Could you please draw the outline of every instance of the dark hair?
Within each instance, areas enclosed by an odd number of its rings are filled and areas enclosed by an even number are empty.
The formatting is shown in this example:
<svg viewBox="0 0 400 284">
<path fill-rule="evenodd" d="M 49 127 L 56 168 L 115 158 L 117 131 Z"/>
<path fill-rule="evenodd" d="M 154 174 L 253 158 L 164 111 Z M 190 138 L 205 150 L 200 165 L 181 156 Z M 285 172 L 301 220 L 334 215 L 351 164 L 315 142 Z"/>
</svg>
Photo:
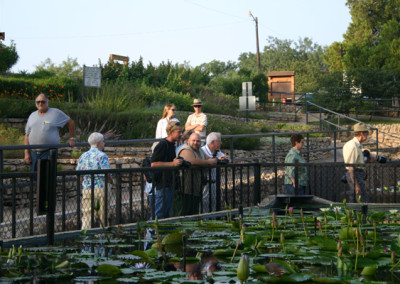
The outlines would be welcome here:
<svg viewBox="0 0 400 284">
<path fill-rule="evenodd" d="M 188 140 L 192 133 L 193 135 L 194 131 L 195 130 L 188 130 L 184 132 L 181 138 L 182 143 L 186 142 L 184 141 L 187 140 Z"/>
<path fill-rule="evenodd" d="M 303 134 L 299 134 L 295 133 L 297 134 L 293 134 L 290 139 L 291 143 L 292 143 L 292 147 L 293 147 L 296 145 L 296 141 L 298 143 L 300 143 L 301 140 L 305 138 L 301 135 Z"/>
</svg>

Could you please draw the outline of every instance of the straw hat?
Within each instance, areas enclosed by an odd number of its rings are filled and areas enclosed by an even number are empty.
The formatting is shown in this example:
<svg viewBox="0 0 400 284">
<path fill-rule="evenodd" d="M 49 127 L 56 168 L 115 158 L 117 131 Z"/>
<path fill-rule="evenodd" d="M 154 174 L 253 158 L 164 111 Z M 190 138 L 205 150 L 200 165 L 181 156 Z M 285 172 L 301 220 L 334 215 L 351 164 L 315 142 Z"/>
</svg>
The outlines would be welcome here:
<svg viewBox="0 0 400 284">
<path fill-rule="evenodd" d="M 367 126 L 365 125 L 367 124 L 362 123 L 358 123 L 354 125 L 354 132 L 368 132 L 369 130 Z"/>
<path fill-rule="evenodd" d="M 201 105 L 203 105 L 200 99 L 194 99 L 192 106 L 199 105 L 203 106 Z"/>
</svg>

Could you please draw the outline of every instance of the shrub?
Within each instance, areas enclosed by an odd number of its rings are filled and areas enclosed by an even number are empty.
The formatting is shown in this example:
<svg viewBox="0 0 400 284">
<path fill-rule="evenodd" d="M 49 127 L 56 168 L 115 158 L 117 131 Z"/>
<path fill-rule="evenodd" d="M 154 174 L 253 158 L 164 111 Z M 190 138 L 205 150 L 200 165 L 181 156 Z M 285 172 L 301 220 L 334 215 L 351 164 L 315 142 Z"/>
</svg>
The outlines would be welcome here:
<svg viewBox="0 0 400 284">
<path fill-rule="evenodd" d="M 45 94 L 49 97 L 50 101 L 62 101 L 67 97 L 76 96 L 80 90 L 80 84 L 77 80 L 73 80 L 67 77 L 51 76 L 53 77 L 41 78 L 4 78 L 0 77 L 0 98 L 14 98 L 18 99 L 31 100 L 41 93 Z"/>
<path fill-rule="evenodd" d="M 8 127 L 2 124 L 0 124 L 0 145 L 23 145 L 24 143 L 24 135 L 22 130 L 15 128 Z M 24 150 L 6 150 L 8 151 L 4 151 L 4 158 L 23 158 L 24 156 Z"/>
</svg>

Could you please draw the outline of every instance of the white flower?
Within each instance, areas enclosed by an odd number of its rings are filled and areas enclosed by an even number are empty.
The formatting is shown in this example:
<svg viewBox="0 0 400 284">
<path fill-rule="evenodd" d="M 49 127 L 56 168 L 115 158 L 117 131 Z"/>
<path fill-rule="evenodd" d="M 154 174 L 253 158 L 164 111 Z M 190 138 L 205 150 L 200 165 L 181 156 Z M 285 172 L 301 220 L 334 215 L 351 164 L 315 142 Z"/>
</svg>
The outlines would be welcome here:
<svg viewBox="0 0 400 284">
<path fill-rule="evenodd" d="M 320 210 L 324 213 L 328 212 L 330 209 L 331 208 L 320 208 Z"/>
<path fill-rule="evenodd" d="M 390 214 L 395 215 L 398 213 L 398 210 L 394 209 L 390 210 L 389 209 Z"/>
<path fill-rule="evenodd" d="M 334 211 L 335 213 L 339 213 L 341 211 L 341 207 L 337 206 L 335 208 L 334 206 Z"/>
</svg>

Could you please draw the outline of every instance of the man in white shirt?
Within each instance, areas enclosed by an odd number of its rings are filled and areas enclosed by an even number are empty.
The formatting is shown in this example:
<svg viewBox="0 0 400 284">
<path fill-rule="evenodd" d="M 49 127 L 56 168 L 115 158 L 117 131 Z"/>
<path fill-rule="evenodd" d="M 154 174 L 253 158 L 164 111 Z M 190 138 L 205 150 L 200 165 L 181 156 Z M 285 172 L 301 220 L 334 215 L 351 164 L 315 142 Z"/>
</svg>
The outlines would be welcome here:
<svg viewBox="0 0 400 284">
<path fill-rule="evenodd" d="M 216 190 L 216 170 L 214 167 L 211 171 L 211 176 L 207 172 L 208 182 L 206 186 L 203 191 L 203 196 L 202 200 L 203 204 L 203 212 L 205 213 L 213 211 L 216 211 L 216 197 L 217 199 Z M 225 155 L 219 150 L 222 144 L 221 138 L 221 134 L 217 132 L 211 132 L 207 137 L 206 141 L 206 145 L 204 145 L 201 149 L 207 157 L 212 158 L 222 159 L 226 159 Z M 210 201 L 210 192 L 211 194 L 211 204 Z"/>
<path fill-rule="evenodd" d="M 363 123 L 358 123 L 354 125 L 354 138 L 346 143 L 343 148 L 343 158 L 345 164 L 354 164 L 354 166 L 346 167 L 347 171 L 346 176 L 347 181 L 350 188 L 347 195 L 349 203 L 360 202 L 366 203 L 369 202 L 369 198 L 366 187 L 365 183 L 366 175 L 364 164 L 365 164 L 364 157 L 363 153 L 361 149 L 362 145 L 360 145 L 368 139 L 369 131 L 368 127 Z M 376 160 L 372 155 L 370 161 L 372 162 Z"/>
</svg>

